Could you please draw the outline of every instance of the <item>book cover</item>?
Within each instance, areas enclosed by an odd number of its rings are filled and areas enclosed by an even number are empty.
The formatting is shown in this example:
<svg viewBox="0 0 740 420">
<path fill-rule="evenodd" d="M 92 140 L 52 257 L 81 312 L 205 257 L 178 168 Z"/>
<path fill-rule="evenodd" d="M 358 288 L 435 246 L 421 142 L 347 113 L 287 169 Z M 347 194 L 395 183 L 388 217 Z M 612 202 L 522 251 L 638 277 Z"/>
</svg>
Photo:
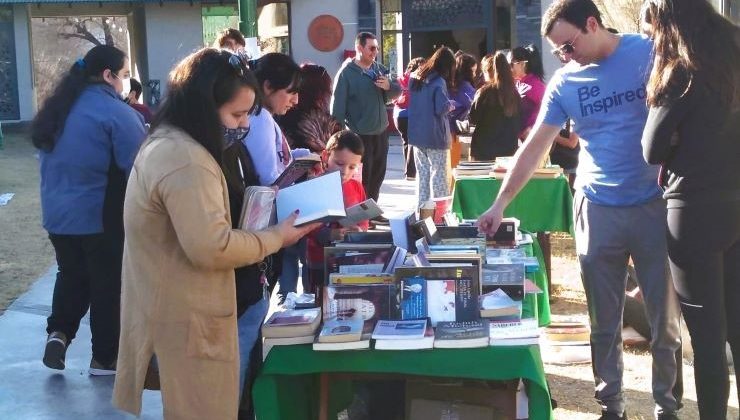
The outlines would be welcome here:
<svg viewBox="0 0 740 420">
<path fill-rule="evenodd" d="M 270 225 L 274 209 L 275 192 L 271 187 L 253 186 L 245 188 L 244 199 L 239 220 L 239 228 L 244 230 L 253 231 L 265 229 Z"/>
<path fill-rule="evenodd" d="M 321 160 L 320 156 L 313 154 L 312 154 L 298 158 L 294 158 L 291 162 L 274 182 L 272 185 L 281 188 L 281 189 L 292 185 L 301 179 L 308 175 L 308 174 Z"/>
<path fill-rule="evenodd" d="M 517 320 L 521 318 L 522 305 L 522 301 L 513 299 L 503 290 L 500 288 L 488 293 L 484 294 L 480 296 L 480 316 L 484 318 L 489 318 L 501 320 Z"/>
<path fill-rule="evenodd" d="M 324 324 L 318 337 L 318 341 L 322 343 L 333 343 L 344 342 L 361 341 L 364 322 L 360 319 L 328 319 Z"/>
<path fill-rule="evenodd" d="M 374 200 L 371 198 L 345 209 L 347 216 L 344 218 L 338 221 L 342 226 L 347 227 L 354 226 L 363 221 L 372 219 L 383 214 L 383 212 Z"/>
<path fill-rule="evenodd" d="M 478 319 L 479 315 L 478 303 L 479 289 L 479 271 L 477 267 L 469 266 L 455 266 L 451 267 L 402 267 L 395 270 L 396 277 L 399 283 L 405 279 L 417 277 L 426 281 L 427 316 L 431 318 L 433 326 L 439 321 L 462 321 Z"/>
<path fill-rule="evenodd" d="M 389 218 L 389 225 L 391 230 L 393 243 L 396 246 L 407 250 L 412 253 L 416 252 L 415 244 L 414 243 L 416 239 L 411 228 L 411 227 L 416 221 L 416 213 L 412 211 L 399 217 Z"/>
<path fill-rule="evenodd" d="M 334 221 L 346 217 L 341 182 L 341 176 L 339 172 L 332 172 L 279 190 L 276 195 L 277 221 L 281 222 L 291 215 L 295 210 L 299 210 L 299 216 L 293 225 L 298 226 L 313 222 L 325 222 Z"/>
<path fill-rule="evenodd" d="M 440 348 L 484 347 L 489 345 L 489 326 L 487 320 L 470 320 L 472 321 L 452 322 L 443 321 L 438 324 L 435 331 L 435 339 L 434 346 Z"/>
<path fill-rule="evenodd" d="M 424 337 L 427 327 L 427 319 L 417 319 L 415 320 L 380 320 L 377 322 L 372 334 L 372 339 L 390 340 L 420 338 Z"/>
<path fill-rule="evenodd" d="M 504 285 L 521 286 L 523 296 L 523 288 L 525 277 L 525 269 L 524 264 L 484 264 L 482 268 L 482 279 L 481 283 L 483 287 L 483 291 L 486 293 Z"/>
<path fill-rule="evenodd" d="M 401 320 L 427 318 L 427 303 L 426 280 L 422 277 L 405 278 L 400 280 L 400 290 Z"/>
<path fill-rule="evenodd" d="M 486 258 L 497 258 L 506 257 L 510 258 L 515 257 L 526 257 L 526 251 L 522 248 L 487 248 L 485 252 L 486 254 Z"/>
<path fill-rule="evenodd" d="M 323 313 L 324 319 L 350 319 L 361 320 L 365 322 L 365 332 L 371 332 L 376 322 L 381 319 L 398 319 L 399 313 L 398 293 L 396 284 L 369 284 L 365 285 L 329 285 L 324 288 Z"/>
<path fill-rule="evenodd" d="M 393 246 L 387 247 L 380 247 L 374 246 L 345 248 L 345 247 L 324 247 L 324 270 L 327 281 L 331 273 L 354 274 L 381 274 L 393 256 L 394 250 Z M 350 268 L 353 266 L 360 266 L 355 268 Z"/>
</svg>

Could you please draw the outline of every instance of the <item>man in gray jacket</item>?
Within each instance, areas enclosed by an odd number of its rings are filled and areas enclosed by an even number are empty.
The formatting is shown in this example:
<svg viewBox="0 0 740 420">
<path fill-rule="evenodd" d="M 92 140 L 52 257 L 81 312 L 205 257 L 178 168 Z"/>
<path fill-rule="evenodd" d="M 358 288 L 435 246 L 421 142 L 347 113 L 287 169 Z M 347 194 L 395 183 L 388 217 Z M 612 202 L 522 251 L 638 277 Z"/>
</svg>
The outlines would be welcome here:
<svg viewBox="0 0 740 420">
<path fill-rule="evenodd" d="M 375 61 L 378 51 L 378 41 L 372 33 L 362 32 L 357 35 L 355 42 L 356 58 L 346 60 L 336 75 L 331 103 L 331 114 L 341 124 L 359 135 L 363 140 L 365 152 L 362 159 L 362 176 L 363 186 L 368 197 L 377 201 L 386 170 L 388 147 L 388 121 L 386 105 L 401 94 L 401 89 L 398 83 L 389 79 L 387 69 Z"/>
</svg>

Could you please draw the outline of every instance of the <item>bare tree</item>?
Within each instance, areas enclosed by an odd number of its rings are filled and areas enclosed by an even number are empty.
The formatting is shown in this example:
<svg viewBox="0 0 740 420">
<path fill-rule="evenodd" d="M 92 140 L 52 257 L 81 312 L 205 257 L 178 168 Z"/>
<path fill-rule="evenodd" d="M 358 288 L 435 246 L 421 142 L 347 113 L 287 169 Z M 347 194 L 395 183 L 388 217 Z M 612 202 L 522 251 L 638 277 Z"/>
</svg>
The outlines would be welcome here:
<svg viewBox="0 0 740 420">
<path fill-rule="evenodd" d="M 640 10 L 643 0 L 596 0 L 595 2 L 601 12 L 604 23 L 607 27 L 611 27 L 622 32 L 639 32 L 640 28 Z"/>
<path fill-rule="evenodd" d="M 104 45 L 115 46 L 115 43 L 112 31 L 111 22 L 111 17 L 93 18 L 90 17 L 81 19 L 78 18 L 66 17 L 64 23 L 60 26 L 58 34 L 60 38 L 64 39 L 77 38 L 88 41 L 94 45 Z M 92 31 L 95 26 L 99 27 L 103 32 L 103 40 L 100 40 Z"/>
</svg>

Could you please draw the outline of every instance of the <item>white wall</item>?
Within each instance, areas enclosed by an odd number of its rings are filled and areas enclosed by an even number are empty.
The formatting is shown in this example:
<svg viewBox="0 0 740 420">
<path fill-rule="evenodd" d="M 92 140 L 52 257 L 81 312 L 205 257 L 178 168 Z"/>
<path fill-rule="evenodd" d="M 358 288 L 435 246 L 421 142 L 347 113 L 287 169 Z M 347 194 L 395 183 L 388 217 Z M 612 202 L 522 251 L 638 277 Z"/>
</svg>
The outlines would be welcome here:
<svg viewBox="0 0 740 420">
<path fill-rule="evenodd" d="M 141 76 L 146 80 L 160 79 L 162 98 L 164 97 L 169 72 L 180 60 L 203 46 L 203 28 L 200 3 L 186 3 L 167 2 L 163 7 L 156 3 L 145 3 L 145 25 L 147 66 L 148 74 Z"/>
<path fill-rule="evenodd" d="M 30 120 L 34 117 L 36 110 L 36 104 L 34 87 L 33 82 L 33 74 L 30 32 L 30 20 L 27 5 L 18 4 L 13 5 L 15 46 L 17 73 L 17 81 L 19 97 L 19 101 L 20 121 L 26 121 Z"/>
<path fill-rule="evenodd" d="M 291 52 L 294 59 L 299 64 L 306 60 L 325 67 L 330 75 L 334 76 L 343 61 L 343 50 L 348 49 L 354 50 L 354 40 L 357 33 L 357 1 L 347 0 L 291 0 L 290 5 L 291 22 L 290 31 Z M 324 14 L 333 15 L 343 24 L 344 34 L 343 41 L 336 50 L 329 52 L 322 52 L 315 49 L 308 40 L 308 26 L 314 18 Z"/>
<path fill-rule="evenodd" d="M 542 41 L 542 49 L 543 63 L 545 71 L 546 81 L 553 75 L 556 70 L 562 66 L 562 65 L 553 54 L 549 53 L 552 48 L 549 42 L 545 38 Z M 542 0 L 541 6 L 543 16 L 547 8 L 552 4 L 552 0 Z"/>
</svg>

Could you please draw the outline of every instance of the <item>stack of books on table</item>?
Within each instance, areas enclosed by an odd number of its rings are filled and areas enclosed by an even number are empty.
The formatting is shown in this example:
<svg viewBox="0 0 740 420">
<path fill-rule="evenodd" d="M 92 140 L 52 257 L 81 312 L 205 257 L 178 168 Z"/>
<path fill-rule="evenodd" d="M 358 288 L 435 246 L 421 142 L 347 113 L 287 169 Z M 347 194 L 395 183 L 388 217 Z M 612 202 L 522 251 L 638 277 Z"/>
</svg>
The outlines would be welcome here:
<svg viewBox="0 0 740 420">
<path fill-rule="evenodd" d="M 435 331 L 434 348 L 468 348 L 487 347 L 490 342 L 490 329 L 488 321 L 479 319 L 470 321 L 446 321 L 438 323 Z"/>
<path fill-rule="evenodd" d="M 556 178 L 562 175 L 563 171 L 561 167 L 557 165 L 553 165 L 543 161 L 540 166 L 535 171 L 531 178 Z M 510 157 L 498 157 L 496 161 L 491 173 L 492 178 L 503 179 L 508 171 L 510 170 L 513 164 L 513 159 Z"/>
<path fill-rule="evenodd" d="M 494 161 L 461 161 L 456 168 L 453 169 L 453 176 L 457 179 L 490 178 L 494 167 Z"/>
<path fill-rule="evenodd" d="M 310 309 L 296 309 L 274 312 L 265 322 L 262 327 L 263 345 L 263 357 L 266 357 L 272 347 L 278 345 L 284 345 L 307 344 L 313 342 L 318 328 L 321 321 L 321 312 L 320 308 L 312 308 Z"/>
</svg>

